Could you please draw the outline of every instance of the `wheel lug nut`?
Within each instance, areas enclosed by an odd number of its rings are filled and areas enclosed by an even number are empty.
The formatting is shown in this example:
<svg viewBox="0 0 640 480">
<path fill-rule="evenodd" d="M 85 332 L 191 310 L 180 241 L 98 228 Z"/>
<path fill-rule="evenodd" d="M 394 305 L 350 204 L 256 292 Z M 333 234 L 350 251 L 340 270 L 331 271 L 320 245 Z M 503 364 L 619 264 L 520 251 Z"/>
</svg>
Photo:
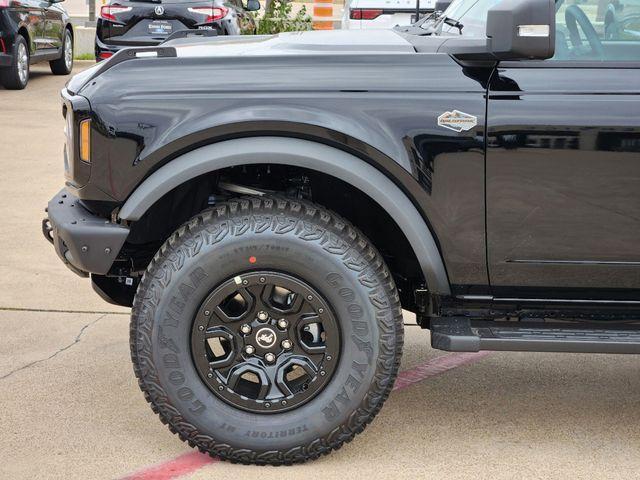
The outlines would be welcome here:
<svg viewBox="0 0 640 480">
<path fill-rule="evenodd" d="M 243 334 L 247 334 L 251 333 L 252 329 L 250 325 L 246 324 L 243 324 L 240 329 Z"/>
<path fill-rule="evenodd" d="M 288 326 L 288 322 L 285 318 L 278 320 L 277 324 L 279 328 L 284 329 L 286 329 Z"/>
<path fill-rule="evenodd" d="M 268 319 L 268 315 L 266 312 L 262 311 L 260 311 L 257 316 L 260 321 L 264 321 Z"/>
<path fill-rule="evenodd" d="M 282 349 L 288 350 L 291 349 L 293 345 L 291 341 L 292 340 L 286 339 L 281 342 Z"/>
<path fill-rule="evenodd" d="M 251 355 L 255 352 L 255 348 L 251 345 L 247 345 L 245 348 L 245 353 L 249 354 L 247 355 Z"/>
<path fill-rule="evenodd" d="M 275 354 L 271 353 L 267 353 L 264 358 L 268 362 L 266 363 L 271 363 L 275 362 L 276 358 Z"/>
</svg>

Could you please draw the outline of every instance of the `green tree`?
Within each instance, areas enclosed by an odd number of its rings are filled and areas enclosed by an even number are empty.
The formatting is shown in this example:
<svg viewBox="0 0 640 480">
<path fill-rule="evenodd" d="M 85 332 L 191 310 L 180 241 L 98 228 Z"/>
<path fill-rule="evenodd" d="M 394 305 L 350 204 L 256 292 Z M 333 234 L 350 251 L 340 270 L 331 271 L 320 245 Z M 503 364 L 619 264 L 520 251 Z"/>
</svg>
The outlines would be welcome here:
<svg viewBox="0 0 640 480">
<path fill-rule="evenodd" d="M 256 34 L 261 35 L 277 34 L 281 32 L 302 31 L 312 30 L 312 20 L 304 6 L 301 9 L 296 15 L 292 15 L 292 7 L 290 2 L 285 0 L 270 0 L 267 4 L 264 12 L 261 18 L 256 14 L 256 19 L 257 25 Z"/>
</svg>

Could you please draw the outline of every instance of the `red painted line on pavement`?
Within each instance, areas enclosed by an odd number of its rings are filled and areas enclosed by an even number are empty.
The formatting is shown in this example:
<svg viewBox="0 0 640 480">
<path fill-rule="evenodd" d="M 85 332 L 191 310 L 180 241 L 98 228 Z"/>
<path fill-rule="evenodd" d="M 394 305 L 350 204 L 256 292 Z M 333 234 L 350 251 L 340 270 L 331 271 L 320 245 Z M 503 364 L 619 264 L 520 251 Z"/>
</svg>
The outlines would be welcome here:
<svg viewBox="0 0 640 480">
<path fill-rule="evenodd" d="M 399 373 L 392 391 L 401 390 L 428 378 L 436 376 L 463 365 L 474 363 L 489 355 L 491 352 L 480 352 L 476 353 L 456 353 L 437 357 L 429 361 Z M 220 461 L 200 452 L 194 451 L 179 456 L 172 460 L 146 468 L 125 477 L 121 480 L 171 480 L 194 472 L 205 466 Z"/>
<path fill-rule="evenodd" d="M 193 451 L 179 456 L 169 461 L 148 467 L 125 477 L 121 480 L 171 480 L 194 472 L 206 465 L 220 461 L 197 451 Z"/>
<path fill-rule="evenodd" d="M 460 366 L 473 363 L 489 355 L 491 353 L 485 351 L 474 353 L 456 353 L 437 357 L 425 363 L 399 373 L 392 391 L 404 389 L 427 378 L 439 375 Z"/>
</svg>

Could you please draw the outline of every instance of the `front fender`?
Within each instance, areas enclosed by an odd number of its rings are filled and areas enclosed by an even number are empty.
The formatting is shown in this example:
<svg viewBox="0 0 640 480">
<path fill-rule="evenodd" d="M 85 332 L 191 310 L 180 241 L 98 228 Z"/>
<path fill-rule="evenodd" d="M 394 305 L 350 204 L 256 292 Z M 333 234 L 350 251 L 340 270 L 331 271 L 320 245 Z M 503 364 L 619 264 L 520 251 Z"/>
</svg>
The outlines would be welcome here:
<svg viewBox="0 0 640 480">
<path fill-rule="evenodd" d="M 246 132 L 251 129 L 266 131 L 281 131 L 316 137 L 320 135 L 329 137 L 334 136 L 337 143 L 343 144 L 354 140 L 380 152 L 409 172 L 413 170 L 406 147 L 381 119 L 374 115 L 368 115 L 351 111 L 348 116 L 338 108 L 327 110 L 309 105 L 301 106 L 263 103 L 258 105 L 252 102 L 246 105 L 214 112 L 207 109 L 191 108 L 183 118 L 175 117 L 168 128 L 156 137 L 152 137 L 141 153 L 139 163 L 155 164 L 161 158 L 167 158 L 183 144 L 188 146 L 220 136 L 220 129 L 231 128 L 236 132 Z"/>
<path fill-rule="evenodd" d="M 224 168 L 249 164 L 274 164 L 293 165 L 321 172 L 339 178 L 365 193 L 387 211 L 404 233 L 412 247 L 419 261 L 430 291 L 442 295 L 450 295 L 450 287 L 443 261 L 435 240 L 425 221 L 406 194 L 380 171 L 359 158 L 344 151 L 322 144 L 302 139 L 264 136 L 229 140 L 195 149 L 171 161 L 154 172 L 134 191 L 121 208 L 119 216 L 122 220 L 138 221 L 150 207 L 163 196 L 186 181 L 206 173 Z"/>
</svg>

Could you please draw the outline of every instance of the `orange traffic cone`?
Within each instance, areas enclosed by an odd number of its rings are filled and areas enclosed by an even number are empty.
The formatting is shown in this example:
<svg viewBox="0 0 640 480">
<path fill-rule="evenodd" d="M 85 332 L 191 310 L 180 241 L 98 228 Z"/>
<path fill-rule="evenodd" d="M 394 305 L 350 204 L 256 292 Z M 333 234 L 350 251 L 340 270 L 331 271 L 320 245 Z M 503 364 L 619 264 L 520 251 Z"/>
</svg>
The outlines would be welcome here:
<svg viewBox="0 0 640 480">
<path fill-rule="evenodd" d="M 313 13 L 313 30 L 329 30 L 333 29 L 333 4 L 332 0 L 314 0 Z"/>
</svg>

